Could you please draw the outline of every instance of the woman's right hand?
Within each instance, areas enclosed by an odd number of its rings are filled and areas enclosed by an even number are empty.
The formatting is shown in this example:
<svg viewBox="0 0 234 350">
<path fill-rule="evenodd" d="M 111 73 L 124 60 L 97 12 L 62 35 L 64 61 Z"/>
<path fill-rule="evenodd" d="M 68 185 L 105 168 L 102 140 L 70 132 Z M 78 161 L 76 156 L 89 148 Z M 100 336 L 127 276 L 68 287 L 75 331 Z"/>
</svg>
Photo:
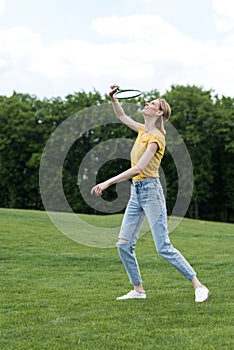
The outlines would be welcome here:
<svg viewBox="0 0 234 350">
<path fill-rule="evenodd" d="M 119 86 L 116 84 L 114 84 L 110 86 L 110 90 L 111 89 L 109 93 L 110 98 L 113 100 L 114 100 L 114 95 L 117 90 L 118 88 L 119 90 Z"/>
<path fill-rule="evenodd" d="M 102 196 L 103 191 L 108 188 L 111 184 L 109 180 L 106 181 L 102 183 L 100 183 L 94 186 L 91 190 L 91 195 L 94 194 L 97 196 L 100 196 L 98 197 Z"/>
</svg>

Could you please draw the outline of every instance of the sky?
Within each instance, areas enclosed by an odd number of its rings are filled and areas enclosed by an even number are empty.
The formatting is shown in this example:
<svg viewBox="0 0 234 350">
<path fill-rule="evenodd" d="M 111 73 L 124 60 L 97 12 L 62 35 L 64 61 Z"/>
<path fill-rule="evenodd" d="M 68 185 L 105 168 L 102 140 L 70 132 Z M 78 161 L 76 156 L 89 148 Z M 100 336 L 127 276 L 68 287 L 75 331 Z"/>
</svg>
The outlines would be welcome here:
<svg viewBox="0 0 234 350">
<path fill-rule="evenodd" d="M 214 90 L 216 94 L 234 97 L 234 0 L 117 0 L 113 1 L 101 0 L 0 0 L 0 95 L 10 96 L 13 92 L 26 93 L 43 98 L 62 97 L 81 91 L 87 92 L 96 90 L 102 93 L 107 93 L 112 82 L 118 84 L 123 88 L 133 88 L 145 91 L 157 90 L 163 93 L 169 90 L 172 85 L 195 85 L 208 90 Z"/>
</svg>

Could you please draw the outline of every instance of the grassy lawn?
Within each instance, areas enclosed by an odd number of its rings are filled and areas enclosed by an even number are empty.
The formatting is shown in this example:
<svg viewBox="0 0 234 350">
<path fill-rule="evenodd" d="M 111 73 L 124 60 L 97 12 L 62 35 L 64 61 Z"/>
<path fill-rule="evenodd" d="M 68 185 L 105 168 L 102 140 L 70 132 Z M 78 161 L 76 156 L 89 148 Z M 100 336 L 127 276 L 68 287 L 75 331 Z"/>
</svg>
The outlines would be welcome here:
<svg viewBox="0 0 234 350">
<path fill-rule="evenodd" d="M 1 303 L 0 348 L 9 350 L 54 349 L 115 350 L 150 349 L 209 350 L 234 349 L 233 294 L 233 225 L 184 219 L 177 229 L 171 234 L 171 241 L 185 256 L 198 273 L 198 277 L 211 291 L 211 297 L 207 303 L 198 304 L 194 302 L 194 294 L 191 284 L 172 267 L 156 254 L 151 235 L 148 233 L 139 239 L 136 250 L 147 295 L 147 300 L 138 300 L 116 301 L 116 297 L 129 291 L 131 287 L 115 248 L 104 249 L 82 246 L 67 238 L 54 227 L 44 212 L 0 209 L 1 269 Z M 103 217 L 88 218 L 101 227 Z M 110 216 L 111 221 L 121 222 L 121 215 Z"/>
</svg>

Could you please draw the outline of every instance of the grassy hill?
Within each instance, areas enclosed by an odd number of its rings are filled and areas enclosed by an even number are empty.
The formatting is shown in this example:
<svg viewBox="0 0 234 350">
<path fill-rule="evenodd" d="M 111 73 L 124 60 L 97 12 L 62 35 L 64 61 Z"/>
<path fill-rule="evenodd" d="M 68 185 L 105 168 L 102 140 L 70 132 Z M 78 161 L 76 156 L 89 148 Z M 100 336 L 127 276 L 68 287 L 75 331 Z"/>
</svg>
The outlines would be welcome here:
<svg viewBox="0 0 234 350">
<path fill-rule="evenodd" d="M 0 209 L 1 269 L 1 327 L 0 348 L 9 350 L 24 349 L 41 349 L 127 350 L 138 349 L 221 350 L 234 348 L 233 299 L 233 224 L 198 221 L 185 219 L 170 236 L 172 242 L 185 256 L 197 272 L 199 278 L 212 291 L 208 303 L 198 304 L 194 302 L 194 293 L 191 284 L 172 267 L 156 254 L 151 235 L 147 233 L 139 239 L 136 250 L 147 295 L 147 300 L 138 300 L 116 301 L 116 297 L 129 291 L 131 287 L 115 247 L 107 249 L 83 246 L 69 239 L 53 226 L 46 213 L 42 212 L 6 209 Z M 121 222 L 122 215 L 109 216 L 89 216 L 88 221 L 100 226 L 110 227 Z"/>
</svg>

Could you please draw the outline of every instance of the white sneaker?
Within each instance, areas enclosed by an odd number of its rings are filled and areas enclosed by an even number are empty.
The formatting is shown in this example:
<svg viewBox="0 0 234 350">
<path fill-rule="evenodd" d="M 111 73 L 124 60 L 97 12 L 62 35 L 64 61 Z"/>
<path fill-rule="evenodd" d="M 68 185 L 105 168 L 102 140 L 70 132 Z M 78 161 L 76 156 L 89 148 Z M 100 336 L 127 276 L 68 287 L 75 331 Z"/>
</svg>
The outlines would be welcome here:
<svg viewBox="0 0 234 350">
<path fill-rule="evenodd" d="M 131 290 L 130 292 L 120 297 L 117 297 L 116 300 L 120 300 L 133 299 L 146 299 L 146 294 L 144 293 L 139 293 L 134 290 Z"/>
<path fill-rule="evenodd" d="M 204 302 L 208 300 L 210 293 L 210 292 L 204 285 L 203 287 L 195 289 L 195 302 Z"/>
</svg>

